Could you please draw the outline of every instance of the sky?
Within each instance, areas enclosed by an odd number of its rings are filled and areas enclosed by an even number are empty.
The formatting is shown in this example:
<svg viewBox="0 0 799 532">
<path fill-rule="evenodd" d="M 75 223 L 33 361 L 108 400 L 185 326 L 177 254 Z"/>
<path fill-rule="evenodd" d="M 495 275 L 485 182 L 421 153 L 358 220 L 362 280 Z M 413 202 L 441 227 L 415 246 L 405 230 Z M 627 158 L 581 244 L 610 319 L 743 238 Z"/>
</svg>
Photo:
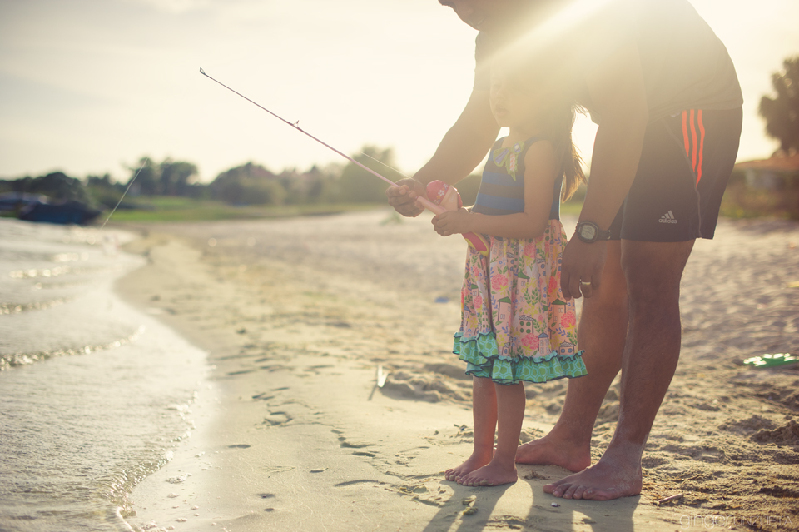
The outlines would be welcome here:
<svg viewBox="0 0 799 532">
<path fill-rule="evenodd" d="M 14 178 L 60 170 L 75 178 L 110 173 L 115 180 L 126 181 L 142 156 L 196 163 L 202 181 L 209 182 L 224 170 L 252 160 L 276 172 L 288 167 L 303 170 L 343 159 L 200 74 L 200 69 L 347 154 L 357 153 L 365 144 L 394 148 L 398 170 L 410 175 L 429 158 L 462 109 L 472 88 L 474 31 L 434 0 L 0 0 L 0 178 Z M 738 160 L 769 157 L 778 144 L 764 135 L 764 126 L 756 111 L 761 95 L 771 94 L 771 74 L 782 69 L 782 60 L 799 54 L 799 0 L 691 0 L 696 8 L 726 45 L 738 71 L 744 95 L 744 128 Z M 596 127 L 587 118 L 579 118 L 574 139 L 588 160 Z"/>
</svg>

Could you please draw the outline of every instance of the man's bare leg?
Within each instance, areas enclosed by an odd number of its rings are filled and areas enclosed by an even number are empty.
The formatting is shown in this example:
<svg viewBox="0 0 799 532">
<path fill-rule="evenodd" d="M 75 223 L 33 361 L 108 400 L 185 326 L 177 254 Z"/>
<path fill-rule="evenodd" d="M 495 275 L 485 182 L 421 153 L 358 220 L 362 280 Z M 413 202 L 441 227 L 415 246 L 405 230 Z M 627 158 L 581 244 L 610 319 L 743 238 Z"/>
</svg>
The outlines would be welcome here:
<svg viewBox="0 0 799 532">
<path fill-rule="evenodd" d="M 454 481 L 489 463 L 494 456 L 494 440 L 497 421 L 497 397 L 494 383 L 490 378 L 473 377 L 473 409 L 474 431 L 474 443 L 473 454 L 457 467 L 445 471 L 444 475 L 447 480 Z"/>
<path fill-rule="evenodd" d="M 693 246 L 693 241 L 666 243 L 624 241 L 622 263 L 627 281 L 629 305 L 628 337 L 624 352 L 619 420 L 615 434 L 604 455 L 597 464 L 581 472 L 544 487 L 545 492 L 568 499 L 608 500 L 639 494 L 642 488 L 641 456 L 655 417 L 670 383 L 678 362 L 681 340 L 681 330 L 679 306 L 679 287 L 682 273 Z"/>
<path fill-rule="evenodd" d="M 523 464 L 555 464 L 572 471 L 579 471 L 590 465 L 590 444 L 594 422 L 609 387 L 621 367 L 627 328 L 627 298 L 626 283 L 621 265 L 621 242 L 613 241 L 608 243 L 608 253 L 600 285 L 594 292 L 593 296 L 584 300 L 578 332 L 578 347 L 584 351 L 583 359 L 589 375 L 569 380 L 567 394 L 562 413 L 552 431 L 542 438 L 521 446 L 517 451 L 516 462 Z"/>
</svg>

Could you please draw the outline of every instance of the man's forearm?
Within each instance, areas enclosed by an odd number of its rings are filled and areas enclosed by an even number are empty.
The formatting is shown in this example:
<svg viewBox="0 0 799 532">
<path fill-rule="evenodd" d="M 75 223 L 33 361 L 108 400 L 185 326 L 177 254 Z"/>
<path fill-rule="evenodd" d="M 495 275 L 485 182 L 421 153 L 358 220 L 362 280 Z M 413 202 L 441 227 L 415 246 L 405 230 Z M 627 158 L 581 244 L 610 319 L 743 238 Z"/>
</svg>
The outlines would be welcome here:
<svg viewBox="0 0 799 532">
<path fill-rule="evenodd" d="M 621 120 L 610 119 L 605 123 L 600 124 L 595 140 L 588 189 L 580 217 L 580 221 L 592 221 L 604 230 L 608 229 L 624 200 L 634 180 L 642 150 L 644 134 L 646 129 L 646 115 L 628 116 Z"/>
<path fill-rule="evenodd" d="M 497 136 L 499 129 L 491 113 L 488 101 L 487 91 L 475 91 L 457 121 L 444 136 L 432 158 L 413 177 L 425 185 L 434 180 L 440 180 L 453 185 L 469 175 L 485 157 Z"/>
</svg>

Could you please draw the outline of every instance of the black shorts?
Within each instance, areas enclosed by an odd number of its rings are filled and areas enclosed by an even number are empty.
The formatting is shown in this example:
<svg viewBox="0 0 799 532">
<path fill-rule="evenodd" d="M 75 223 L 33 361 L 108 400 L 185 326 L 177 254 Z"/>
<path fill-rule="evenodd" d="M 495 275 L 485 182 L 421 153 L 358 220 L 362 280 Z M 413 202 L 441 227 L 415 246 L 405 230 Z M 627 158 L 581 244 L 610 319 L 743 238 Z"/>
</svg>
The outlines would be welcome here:
<svg viewBox="0 0 799 532">
<path fill-rule="evenodd" d="M 648 125 L 636 176 L 629 192 L 610 228 L 612 240 L 624 239 L 638 241 L 674 242 L 713 237 L 723 194 L 736 160 L 741 131 L 742 109 L 717 111 L 688 110 L 676 115 L 652 122 Z"/>
</svg>

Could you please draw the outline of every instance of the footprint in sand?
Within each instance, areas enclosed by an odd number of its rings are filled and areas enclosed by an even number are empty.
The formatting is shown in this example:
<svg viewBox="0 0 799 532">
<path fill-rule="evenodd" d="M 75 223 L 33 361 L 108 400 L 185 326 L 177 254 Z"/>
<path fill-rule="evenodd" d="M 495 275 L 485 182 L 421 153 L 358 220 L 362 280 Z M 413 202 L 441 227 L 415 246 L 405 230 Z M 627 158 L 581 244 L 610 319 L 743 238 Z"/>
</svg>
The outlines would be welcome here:
<svg viewBox="0 0 799 532">
<path fill-rule="evenodd" d="M 277 426 L 281 426 L 286 424 L 292 421 L 293 417 L 282 411 L 280 412 L 273 412 L 264 418 L 262 425 Z"/>
</svg>

